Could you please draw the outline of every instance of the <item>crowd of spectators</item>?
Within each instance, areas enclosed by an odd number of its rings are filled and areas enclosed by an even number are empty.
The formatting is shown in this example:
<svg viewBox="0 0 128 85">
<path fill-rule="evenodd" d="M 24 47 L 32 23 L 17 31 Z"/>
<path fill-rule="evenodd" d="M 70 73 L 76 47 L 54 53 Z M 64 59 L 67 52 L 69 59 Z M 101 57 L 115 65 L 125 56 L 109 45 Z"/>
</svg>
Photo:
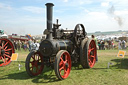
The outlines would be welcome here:
<svg viewBox="0 0 128 85">
<path fill-rule="evenodd" d="M 118 42 L 116 42 L 113 40 L 103 41 L 105 40 L 97 40 L 97 49 L 101 50 L 110 49 L 126 49 L 127 48 L 126 41 L 124 40 L 121 41 L 120 39 Z"/>
<path fill-rule="evenodd" d="M 94 35 L 91 35 L 92 39 L 95 40 L 96 46 L 98 50 L 102 50 L 111 49 L 120 49 L 118 50 L 122 49 L 126 49 L 127 48 L 126 41 L 124 40 L 119 40 L 118 42 L 112 39 L 108 40 L 100 40 L 96 39 Z"/>
<path fill-rule="evenodd" d="M 37 50 L 38 50 L 39 46 L 39 43 L 35 40 L 29 39 L 28 41 L 14 40 L 13 39 L 14 46 L 16 50 L 21 51 L 22 48 L 24 51 L 30 50 L 28 51 Z"/>
</svg>

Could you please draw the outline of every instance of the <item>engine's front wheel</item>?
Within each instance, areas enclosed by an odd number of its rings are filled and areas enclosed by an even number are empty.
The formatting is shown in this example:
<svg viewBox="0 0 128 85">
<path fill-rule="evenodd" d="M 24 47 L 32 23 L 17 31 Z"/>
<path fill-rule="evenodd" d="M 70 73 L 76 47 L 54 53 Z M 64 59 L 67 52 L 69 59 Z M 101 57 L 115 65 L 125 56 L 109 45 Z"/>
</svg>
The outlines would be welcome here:
<svg viewBox="0 0 128 85">
<path fill-rule="evenodd" d="M 71 68 L 71 58 L 69 53 L 65 50 L 62 50 L 58 52 L 56 56 L 54 67 L 55 73 L 58 79 L 62 80 L 67 78 L 69 76 Z"/>
<path fill-rule="evenodd" d="M 39 53 L 41 52 L 35 52 L 33 51 L 29 53 L 26 59 L 25 65 L 26 69 L 26 73 L 27 72 L 29 76 L 36 76 L 40 74 L 41 74 L 42 70 L 43 72 L 44 67 L 43 60 L 43 56 Z"/>
</svg>

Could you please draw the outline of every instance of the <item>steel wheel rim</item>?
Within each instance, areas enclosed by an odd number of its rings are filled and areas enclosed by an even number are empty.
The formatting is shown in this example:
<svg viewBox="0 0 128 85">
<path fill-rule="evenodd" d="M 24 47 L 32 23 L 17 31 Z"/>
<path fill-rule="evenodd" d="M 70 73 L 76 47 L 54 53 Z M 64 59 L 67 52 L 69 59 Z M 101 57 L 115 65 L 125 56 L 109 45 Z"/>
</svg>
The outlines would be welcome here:
<svg viewBox="0 0 128 85">
<path fill-rule="evenodd" d="M 88 56 L 88 60 L 90 68 L 91 68 L 95 65 L 96 57 L 96 47 L 94 39 L 93 41 L 92 39 L 90 43 L 89 43 Z"/>
<path fill-rule="evenodd" d="M 61 55 L 59 63 L 59 72 L 60 76 L 64 79 L 67 78 L 70 73 L 71 67 L 71 60 L 70 55 L 66 52 L 65 52 Z"/>
<path fill-rule="evenodd" d="M 12 52 L 13 54 L 15 52 L 14 47 L 11 41 L 7 39 L 0 39 L 0 68 L 1 66 L 5 66 L 8 65 L 11 61 Z"/>
<path fill-rule="evenodd" d="M 44 67 L 43 63 L 42 65 L 43 60 L 41 56 L 38 52 L 37 52 L 33 54 L 30 59 L 29 65 L 31 74 L 35 76 L 41 74 L 42 71 Z"/>
</svg>

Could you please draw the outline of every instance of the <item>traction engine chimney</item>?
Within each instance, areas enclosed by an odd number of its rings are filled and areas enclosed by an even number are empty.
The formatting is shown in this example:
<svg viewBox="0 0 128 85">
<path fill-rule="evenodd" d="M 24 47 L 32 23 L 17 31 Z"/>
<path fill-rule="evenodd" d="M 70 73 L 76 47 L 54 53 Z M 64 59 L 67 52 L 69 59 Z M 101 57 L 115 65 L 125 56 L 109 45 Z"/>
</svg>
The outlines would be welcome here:
<svg viewBox="0 0 128 85">
<path fill-rule="evenodd" d="M 53 9 L 54 4 L 52 3 L 48 3 L 46 4 L 45 4 L 47 8 L 47 21 L 46 19 L 47 25 L 47 29 L 49 33 L 47 34 L 46 39 L 52 40 L 53 39 L 52 34 L 52 21 Z"/>
</svg>

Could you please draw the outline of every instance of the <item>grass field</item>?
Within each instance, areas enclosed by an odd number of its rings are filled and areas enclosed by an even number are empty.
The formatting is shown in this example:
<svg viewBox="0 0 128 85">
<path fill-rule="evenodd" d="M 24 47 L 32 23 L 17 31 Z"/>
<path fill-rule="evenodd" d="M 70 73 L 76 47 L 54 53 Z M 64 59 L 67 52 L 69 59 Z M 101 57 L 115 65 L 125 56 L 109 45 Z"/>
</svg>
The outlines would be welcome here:
<svg viewBox="0 0 128 85">
<path fill-rule="evenodd" d="M 56 77 L 54 72 L 55 71 L 50 68 L 45 68 L 42 74 L 38 76 L 32 78 L 28 76 L 25 70 L 25 60 L 28 53 L 28 51 L 23 51 L 21 52 L 17 51 L 15 52 L 19 53 L 18 61 L 12 62 L 7 66 L 3 67 L 0 67 L 0 85 L 128 85 L 128 50 L 124 50 L 127 51 L 124 59 L 123 59 L 116 57 L 118 52 L 118 50 L 98 50 L 98 61 L 92 69 L 82 69 L 81 65 L 78 64 L 77 66 L 72 66 L 72 69 L 68 78 L 62 81 L 59 81 Z M 21 70 L 18 69 L 18 64 L 20 64 L 22 65 Z M 108 67 L 108 62 L 114 63 L 112 64 L 114 65 L 110 65 L 109 69 Z"/>
</svg>

